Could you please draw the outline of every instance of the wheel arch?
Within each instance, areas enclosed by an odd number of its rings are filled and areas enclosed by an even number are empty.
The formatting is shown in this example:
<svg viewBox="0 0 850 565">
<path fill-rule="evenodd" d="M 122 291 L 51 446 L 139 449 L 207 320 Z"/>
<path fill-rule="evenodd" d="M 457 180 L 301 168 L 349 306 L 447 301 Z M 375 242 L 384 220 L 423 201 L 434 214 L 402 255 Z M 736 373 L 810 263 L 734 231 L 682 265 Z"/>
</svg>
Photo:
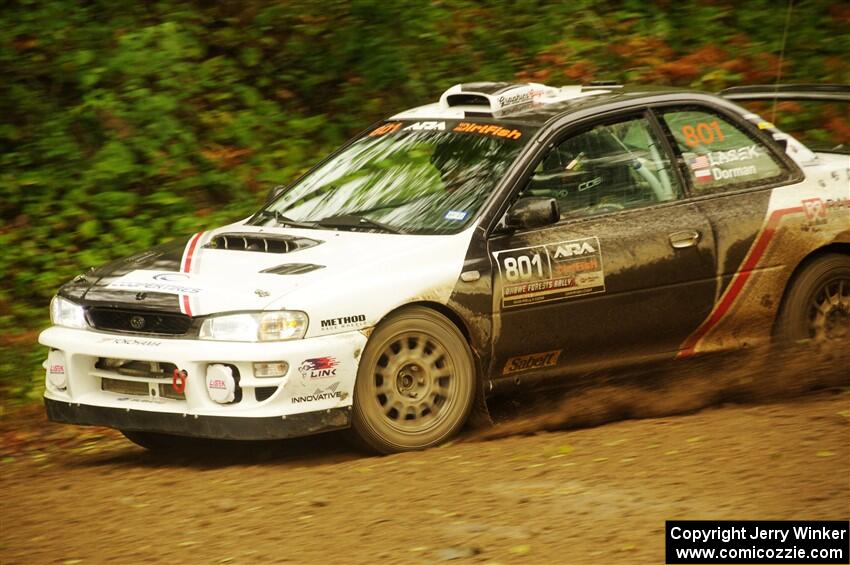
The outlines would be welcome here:
<svg viewBox="0 0 850 565">
<path fill-rule="evenodd" d="M 802 272 L 814 261 L 823 256 L 831 254 L 841 254 L 850 256 L 850 242 L 842 242 L 833 242 L 814 250 L 804 257 L 797 265 L 786 282 L 780 302 L 775 314 L 772 329 L 772 335 L 776 335 L 779 329 L 780 319 L 786 303 L 789 292 Z"/>
<path fill-rule="evenodd" d="M 408 308 L 418 306 L 428 308 L 436 311 L 448 318 L 457 328 L 469 345 L 474 354 L 477 355 L 475 344 L 473 343 L 469 326 L 462 316 L 457 312 L 448 306 L 435 301 L 423 300 L 408 302 L 400 305 L 387 312 L 374 326 L 380 325 L 385 320 L 398 312 Z"/>
</svg>

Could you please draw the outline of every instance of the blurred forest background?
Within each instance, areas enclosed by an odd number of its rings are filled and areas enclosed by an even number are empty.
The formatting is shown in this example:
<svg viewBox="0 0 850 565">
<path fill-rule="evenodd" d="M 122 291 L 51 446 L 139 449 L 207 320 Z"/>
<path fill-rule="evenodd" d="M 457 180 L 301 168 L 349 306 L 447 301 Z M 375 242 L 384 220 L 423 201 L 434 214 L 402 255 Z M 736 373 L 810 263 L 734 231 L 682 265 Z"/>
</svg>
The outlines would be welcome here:
<svg viewBox="0 0 850 565">
<path fill-rule="evenodd" d="M 12 1 L 0 11 L 0 250 L 0 405 L 37 399 L 41 392 L 43 348 L 36 344 L 37 332 L 48 324 L 48 301 L 62 283 L 91 266 L 170 239 L 244 217 L 259 205 L 272 185 L 288 182 L 344 140 L 379 119 L 407 107 L 433 101 L 451 84 L 476 80 L 531 80 L 556 85 L 611 79 L 634 83 L 676 85 L 712 91 L 733 85 L 775 82 L 788 6 L 774 1 L 686 0 L 567 2 L 441 0 L 426 2 L 268 0 L 119 2 L 71 0 Z M 801 1 L 794 4 L 782 66 L 782 82 L 850 82 L 850 2 Z M 848 121 L 824 115 L 821 126 L 850 140 Z"/>
</svg>

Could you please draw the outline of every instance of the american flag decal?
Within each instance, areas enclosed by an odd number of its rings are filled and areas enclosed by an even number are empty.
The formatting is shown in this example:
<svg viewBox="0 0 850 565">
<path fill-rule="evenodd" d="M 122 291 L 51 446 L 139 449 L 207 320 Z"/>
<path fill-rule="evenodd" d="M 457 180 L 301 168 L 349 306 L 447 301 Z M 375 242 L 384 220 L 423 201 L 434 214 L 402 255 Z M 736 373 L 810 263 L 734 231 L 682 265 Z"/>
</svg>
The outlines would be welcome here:
<svg viewBox="0 0 850 565">
<path fill-rule="evenodd" d="M 697 155 L 699 156 L 689 158 L 688 161 L 691 170 L 695 171 L 698 169 L 702 169 L 707 168 L 711 165 L 706 155 Z"/>
</svg>

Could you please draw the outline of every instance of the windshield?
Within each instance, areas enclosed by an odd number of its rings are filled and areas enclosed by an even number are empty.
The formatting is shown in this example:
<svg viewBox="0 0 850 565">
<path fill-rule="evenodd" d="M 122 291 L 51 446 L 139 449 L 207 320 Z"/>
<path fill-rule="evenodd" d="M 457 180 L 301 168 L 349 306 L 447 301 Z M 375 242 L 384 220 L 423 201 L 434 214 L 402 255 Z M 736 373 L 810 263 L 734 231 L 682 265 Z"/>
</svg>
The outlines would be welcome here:
<svg viewBox="0 0 850 565">
<path fill-rule="evenodd" d="M 404 233 L 431 234 L 457 233 L 469 223 L 503 174 L 531 135 L 529 129 L 485 123 L 446 120 L 422 122 L 387 122 L 368 133 L 306 176 L 259 213 L 253 223 L 265 225 L 288 225 L 326 229 L 356 229 Z"/>
</svg>

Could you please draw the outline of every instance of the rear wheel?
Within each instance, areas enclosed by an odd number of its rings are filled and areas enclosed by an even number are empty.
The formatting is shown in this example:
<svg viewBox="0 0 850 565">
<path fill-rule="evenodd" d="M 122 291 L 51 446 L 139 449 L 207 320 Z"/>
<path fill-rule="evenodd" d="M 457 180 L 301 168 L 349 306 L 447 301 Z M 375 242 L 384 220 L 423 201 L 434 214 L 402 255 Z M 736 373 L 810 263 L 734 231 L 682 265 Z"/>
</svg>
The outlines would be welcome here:
<svg viewBox="0 0 850 565">
<path fill-rule="evenodd" d="M 381 453 L 390 453 L 427 448 L 447 440 L 460 430 L 469 415 L 475 395 L 475 374 L 471 351 L 465 339 L 453 323 L 440 313 L 424 307 L 410 307 L 387 319 L 372 334 L 361 359 L 354 393 L 352 423 L 353 430 L 368 448 Z"/>
<path fill-rule="evenodd" d="M 780 331 L 783 338 L 795 341 L 809 339 L 818 340 L 850 339 L 850 256 L 838 254 L 828 254 L 813 260 L 795 279 L 786 297 L 780 318 Z"/>
</svg>

